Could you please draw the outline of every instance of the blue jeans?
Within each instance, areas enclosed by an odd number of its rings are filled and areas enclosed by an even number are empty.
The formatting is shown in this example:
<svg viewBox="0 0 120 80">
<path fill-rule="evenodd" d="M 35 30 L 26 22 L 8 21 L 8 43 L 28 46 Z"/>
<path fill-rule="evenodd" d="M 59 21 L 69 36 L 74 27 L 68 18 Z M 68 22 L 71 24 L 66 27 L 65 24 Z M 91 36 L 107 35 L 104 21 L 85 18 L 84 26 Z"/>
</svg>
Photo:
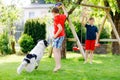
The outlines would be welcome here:
<svg viewBox="0 0 120 80">
<path fill-rule="evenodd" d="M 64 41 L 64 36 L 60 37 L 59 37 L 53 40 L 53 47 L 57 48 L 61 48 L 62 47 L 63 39 Z"/>
</svg>

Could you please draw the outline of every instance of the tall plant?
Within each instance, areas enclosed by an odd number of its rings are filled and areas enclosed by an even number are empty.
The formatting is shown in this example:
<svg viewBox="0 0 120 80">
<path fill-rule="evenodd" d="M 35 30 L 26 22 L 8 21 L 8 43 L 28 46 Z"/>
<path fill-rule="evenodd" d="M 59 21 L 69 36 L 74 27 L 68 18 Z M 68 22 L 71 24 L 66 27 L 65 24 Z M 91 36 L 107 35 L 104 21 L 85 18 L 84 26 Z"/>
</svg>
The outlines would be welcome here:
<svg viewBox="0 0 120 80">
<path fill-rule="evenodd" d="M 37 41 L 41 39 L 41 40 L 44 39 L 45 39 L 46 33 L 46 24 L 40 19 L 30 19 L 26 21 L 24 28 L 24 34 L 26 34 L 30 35 L 33 39 L 35 44 L 37 43 Z"/>
<path fill-rule="evenodd" d="M 1 12 L 0 17 L 0 21 L 3 25 L 7 25 L 6 26 L 9 31 L 9 32 L 11 39 L 10 44 L 11 42 L 12 52 L 15 53 L 15 47 L 14 34 L 13 29 L 14 31 L 14 25 L 15 21 L 19 19 L 19 9 L 17 8 L 13 5 L 8 6 L 1 4 L 0 9 L 0 14 Z"/>
<path fill-rule="evenodd" d="M 10 54 L 11 53 L 11 49 L 9 44 L 9 40 L 8 33 L 9 32 L 5 31 L 0 35 L 0 53 L 5 54 Z"/>
</svg>

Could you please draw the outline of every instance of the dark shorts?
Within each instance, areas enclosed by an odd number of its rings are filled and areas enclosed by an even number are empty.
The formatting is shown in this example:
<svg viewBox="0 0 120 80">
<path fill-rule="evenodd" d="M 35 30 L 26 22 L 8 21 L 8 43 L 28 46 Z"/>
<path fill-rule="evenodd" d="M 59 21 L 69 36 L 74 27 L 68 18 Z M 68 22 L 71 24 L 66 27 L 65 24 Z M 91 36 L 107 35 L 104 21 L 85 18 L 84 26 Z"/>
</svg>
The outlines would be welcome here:
<svg viewBox="0 0 120 80">
<path fill-rule="evenodd" d="M 85 43 L 85 50 L 93 50 L 94 52 L 95 48 L 95 40 L 86 40 Z"/>
<path fill-rule="evenodd" d="M 63 39 L 64 41 L 64 36 L 60 37 L 59 37 L 53 40 L 53 47 L 57 48 L 61 48 L 62 47 Z"/>
</svg>

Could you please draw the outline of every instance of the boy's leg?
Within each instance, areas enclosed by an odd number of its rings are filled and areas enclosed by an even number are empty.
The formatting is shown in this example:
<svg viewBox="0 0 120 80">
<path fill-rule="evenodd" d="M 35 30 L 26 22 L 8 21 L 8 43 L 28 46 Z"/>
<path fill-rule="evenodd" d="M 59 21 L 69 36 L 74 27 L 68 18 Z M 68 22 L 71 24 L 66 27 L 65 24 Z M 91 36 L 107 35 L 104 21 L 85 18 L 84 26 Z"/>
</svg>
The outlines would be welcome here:
<svg viewBox="0 0 120 80">
<path fill-rule="evenodd" d="M 91 50 L 90 53 L 90 64 L 92 64 L 93 56 L 94 51 Z"/>
<path fill-rule="evenodd" d="M 90 50 L 89 52 L 90 48 L 90 42 L 91 41 L 87 40 L 85 42 L 85 50 L 86 48 L 85 52 L 86 56 L 85 57 L 85 62 L 83 63 L 87 63 L 88 57 Z"/>
<path fill-rule="evenodd" d="M 85 58 L 85 62 L 83 63 L 87 63 L 88 60 L 89 50 L 86 50 L 85 53 L 86 54 Z"/>
<path fill-rule="evenodd" d="M 64 37 L 60 37 L 60 38 L 55 39 L 53 45 L 53 49 L 54 57 L 56 65 L 54 69 L 54 72 L 58 71 L 61 67 L 61 49 L 62 43 L 64 39 Z"/>
<path fill-rule="evenodd" d="M 95 40 L 91 40 L 91 44 L 90 55 L 90 64 L 92 64 L 93 56 L 93 55 L 95 48 Z"/>
<path fill-rule="evenodd" d="M 54 71 L 56 71 L 61 68 L 61 50 L 58 48 L 53 48 L 54 57 L 56 65 L 54 69 Z"/>
</svg>

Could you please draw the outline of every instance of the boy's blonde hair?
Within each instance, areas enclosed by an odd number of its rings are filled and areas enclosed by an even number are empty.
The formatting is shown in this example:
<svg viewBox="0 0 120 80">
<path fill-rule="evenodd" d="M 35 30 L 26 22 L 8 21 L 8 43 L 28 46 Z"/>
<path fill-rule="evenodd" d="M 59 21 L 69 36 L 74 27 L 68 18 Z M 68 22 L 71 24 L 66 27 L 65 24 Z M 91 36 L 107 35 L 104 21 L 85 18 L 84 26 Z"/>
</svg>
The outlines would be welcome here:
<svg viewBox="0 0 120 80">
<path fill-rule="evenodd" d="M 92 17 L 90 18 L 88 19 L 90 20 L 94 20 L 94 18 Z"/>
</svg>

